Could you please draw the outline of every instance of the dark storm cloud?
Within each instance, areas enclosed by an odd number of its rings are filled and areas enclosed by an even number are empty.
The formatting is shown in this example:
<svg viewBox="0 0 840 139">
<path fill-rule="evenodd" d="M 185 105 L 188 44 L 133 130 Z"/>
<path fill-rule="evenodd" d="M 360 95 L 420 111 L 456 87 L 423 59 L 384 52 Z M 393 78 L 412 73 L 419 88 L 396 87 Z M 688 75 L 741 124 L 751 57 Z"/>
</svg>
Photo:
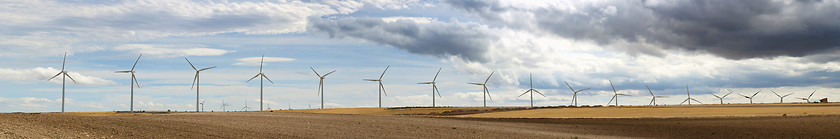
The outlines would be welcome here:
<svg viewBox="0 0 840 139">
<path fill-rule="evenodd" d="M 584 1 L 580 4 L 552 5 L 535 8 L 516 7 L 493 1 L 467 0 L 444 1 L 451 7 L 465 11 L 490 25 L 548 32 L 563 37 L 584 40 L 591 40 L 601 44 L 610 44 L 619 40 L 657 44 L 664 48 L 707 52 L 730 59 L 784 56 L 804 56 L 836 49 L 840 43 L 840 5 L 837 1 L 796 1 L 792 2 L 755 0 L 696 0 L 674 1 L 626 1 L 620 0 L 601 3 Z M 530 23 L 517 18 L 534 16 Z M 503 18 L 499 15 L 510 15 Z"/>
<path fill-rule="evenodd" d="M 365 40 L 376 43 L 392 46 L 413 53 L 429 55 L 441 57 L 450 56 L 458 56 L 465 59 L 475 61 L 484 61 L 486 60 L 484 55 L 491 40 L 495 40 L 499 38 L 486 30 L 486 28 L 476 24 L 466 23 L 442 23 L 438 22 L 424 23 L 417 23 L 412 20 L 407 20 L 403 19 L 392 22 L 385 22 L 378 18 L 344 18 L 335 20 L 318 18 L 309 18 L 309 24 L 307 27 L 307 31 L 314 34 L 320 34 L 327 35 L 331 38 L 352 38 Z"/>
</svg>

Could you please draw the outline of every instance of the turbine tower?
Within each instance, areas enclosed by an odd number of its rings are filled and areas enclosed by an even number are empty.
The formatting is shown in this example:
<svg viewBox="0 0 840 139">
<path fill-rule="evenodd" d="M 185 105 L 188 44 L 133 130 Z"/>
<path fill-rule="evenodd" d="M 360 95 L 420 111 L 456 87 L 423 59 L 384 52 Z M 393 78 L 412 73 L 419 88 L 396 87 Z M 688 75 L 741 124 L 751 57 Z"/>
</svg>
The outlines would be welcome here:
<svg viewBox="0 0 840 139">
<path fill-rule="evenodd" d="M 483 86 L 484 103 L 484 107 L 486 107 L 486 99 L 489 97 L 492 101 L 492 97 L 490 95 L 489 90 L 486 86 L 487 83 L 492 76 L 494 72 L 494 70 L 487 78 L 485 82 L 483 83 L 470 83 L 468 84 L 479 85 Z"/>
<path fill-rule="evenodd" d="M 608 102 L 607 106 L 609 106 L 609 105 L 613 100 L 614 98 L 615 102 L 616 105 L 614 106 L 618 107 L 619 106 L 618 101 L 618 100 L 617 96 L 621 95 L 622 96 L 631 96 L 626 94 L 621 94 L 617 93 L 617 92 L 614 87 L 611 81 L 609 81 L 612 89 L 614 92 L 614 94 L 610 101 L 611 102 Z"/>
<path fill-rule="evenodd" d="M 725 94 L 727 95 L 719 96 L 712 93 L 708 93 L 714 96 L 715 97 L 720 99 L 720 103 L 723 104 L 724 104 L 723 99 L 732 93 L 734 92 L 730 90 L 729 91 L 730 93 Z"/>
<path fill-rule="evenodd" d="M 265 79 L 269 81 L 269 82 L 273 84 L 273 80 L 272 82 L 262 71 L 263 67 L 264 54 L 261 58 L 260 67 L 260 72 L 253 77 L 251 78 L 247 81 L 245 82 L 248 82 L 258 77 L 260 77 L 260 111 L 264 110 L 263 109 L 263 79 Z"/>
<path fill-rule="evenodd" d="M 67 54 L 65 51 L 64 58 L 62 64 L 62 69 L 59 73 L 52 77 L 48 79 L 48 81 L 60 75 L 62 75 L 62 111 L 61 109 L 62 114 L 64 114 L 65 98 L 65 88 L 66 78 L 70 78 L 75 84 L 76 82 L 70 75 L 69 76 L 67 71 L 65 71 L 66 58 L 66 54 Z"/>
<path fill-rule="evenodd" d="M 812 92 L 807 98 L 803 97 L 797 98 L 803 100 L 807 103 L 807 102 L 811 102 L 808 100 L 812 97 L 816 90 Z"/>
<path fill-rule="evenodd" d="M 382 79 L 390 66 L 387 66 L 386 68 L 381 75 L 380 78 L 376 79 L 363 79 L 366 81 L 373 81 L 378 82 L 379 90 L 379 106 L 381 109 L 381 99 L 383 92 L 387 97 L 387 93 L 385 92 L 384 85 L 382 83 Z M 323 109 L 323 104 L 322 107 Z"/>
<path fill-rule="evenodd" d="M 690 93 L 688 87 L 689 86 L 686 86 L 687 94 L 688 98 L 679 104 L 681 105 L 686 102 L 688 102 L 688 105 L 691 105 L 691 101 L 689 100 L 692 100 L 702 104 L 703 103 L 699 101 L 691 97 L 690 98 Z"/>
<path fill-rule="evenodd" d="M 191 90 L 194 86 L 196 90 L 196 112 L 199 112 L 199 90 L 200 90 L 199 86 L 200 82 L 200 78 L 199 76 L 201 71 L 202 71 L 210 69 L 217 67 L 216 66 L 200 69 L 195 68 L 195 67 L 185 56 L 185 59 L 192 68 L 196 71 L 193 83 L 191 86 Z"/>
<path fill-rule="evenodd" d="M 753 100 L 754 96 L 755 96 L 760 92 L 762 91 L 760 90 L 758 91 L 751 96 L 747 96 L 742 94 L 738 94 L 750 100 L 750 104 L 753 104 Z"/>
<path fill-rule="evenodd" d="M 439 91 L 436 86 L 436 78 L 441 70 L 443 68 L 439 68 L 438 72 L 436 74 L 433 79 L 433 81 L 429 82 L 422 82 L 417 84 L 431 84 L 433 88 L 432 90 L 432 94 L 433 106 L 431 107 L 436 107 L 435 100 L 435 93 L 439 94 L 438 95 L 438 97 L 442 97 L 439 92 Z"/>
<path fill-rule="evenodd" d="M 532 76 L 529 72 L 529 77 L 530 89 L 525 92 L 519 96 L 517 97 L 520 97 L 530 92 L 531 93 L 530 96 L 530 100 L 531 98 L 530 103 L 531 107 L 535 107 L 533 105 L 533 93 L 535 92 L 545 97 L 546 97 L 545 95 L 535 89 L 533 89 Z"/>
<path fill-rule="evenodd" d="M 230 106 L 224 102 L 224 99 L 221 105 L 222 110 L 223 108 L 223 112 L 227 111 L 226 110 L 225 108 L 228 106 Z"/>
<path fill-rule="evenodd" d="M 564 81 L 567 85 L 573 92 L 573 97 L 572 102 L 574 105 L 575 106 L 579 105 L 577 103 L 577 93 L 581 92 L 582 91 L 590 89 L 590 88 L 583 89 L 579 90 L 575 90 L 568 84 L 569 83 Z"/>
<path fill-rule="evenodd" d="M 772 89 L 771 92 L 772 92 L 778 97 L 780 97 L 780 103 L 783 103 L 783 99 L 788 96 L 793 94 L 794 93 L 790 93 L 785 95 L 780 95 L 774 91 Z"/>
<path fill-rule="evenodd" d="M 650 88 L 649 88 L 647 84 L 645 84 L 647 89 L 648 89 L 652 97 L 652 99 L 649 104 L 650 105 L 657 105 L 656 102 L 656 98 L 667 98 L 667 96 L 658 96 L 654 95 L 654 92 L 653 94 Z"/>
<path fill-rule="evenodd" d="M 131 88 L 130 95 L 131 93 L 130 106 L 130 113 L 133 113 L 133 93 L 135 84 L 139 89 L 140 87 L 139 83 L 136 79 L 135 72 L 135 70 L 134 70 L 142 54 L 137 58 L 137 59 L 131 69 L 132 70 L 124 71 L 117 71 L 114 73 L 130 73 L 131 75 L 131 82 L 130 84 Z"/>
<path fill-rule="evenodd" d="M 326 76 L 336 71 L 337 70 L 334 70 L 324 75 L 323 76 L 317 73 L 318 72 L 313 69 L 315 68 L 310 67 L 312 70 L 320 80 L 319 83 L 317 95 L 321 96 L 321 109 L 325 108 L 324 107 L 324 96 L 323 91 L 324 89 L 323 82 Z"/>
</svg>

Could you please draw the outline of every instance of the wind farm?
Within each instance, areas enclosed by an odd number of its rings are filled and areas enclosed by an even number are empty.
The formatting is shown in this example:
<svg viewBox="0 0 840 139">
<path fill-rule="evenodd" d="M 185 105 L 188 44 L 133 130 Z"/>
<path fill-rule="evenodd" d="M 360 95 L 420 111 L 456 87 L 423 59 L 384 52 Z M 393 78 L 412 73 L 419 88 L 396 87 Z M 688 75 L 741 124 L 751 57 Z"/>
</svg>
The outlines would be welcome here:
<svg viewBox="0 0 840 139">
<path fill-rule="evenodd" d="M 440 0 L 355 0 L 323 1 L 317 0 L 267 1 L 187 0 L 165 1 L 128 0 L 110 1 L 75 0 L 71 1 L 38 0 L 34 1 L 1 1 L 0 45 L 0 138 L 476 138 L 513 138 L 540 139 L 547 138 L 840 138 L 840 92 L 840 25 L 837 20 L 840 0 L 757 1 L 741 0 L 715 1 L 633 1 L 611 0 L 583 1 Z"/>
</svg>

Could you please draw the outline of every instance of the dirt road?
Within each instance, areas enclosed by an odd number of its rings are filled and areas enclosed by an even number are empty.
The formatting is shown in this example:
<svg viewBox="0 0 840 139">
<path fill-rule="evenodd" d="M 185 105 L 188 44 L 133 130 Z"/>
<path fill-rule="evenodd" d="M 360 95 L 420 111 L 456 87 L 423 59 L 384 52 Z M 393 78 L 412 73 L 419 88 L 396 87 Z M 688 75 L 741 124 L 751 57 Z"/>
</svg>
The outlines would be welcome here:
<svg viewBox="0 0 840 139">
<path fill-rule="evenodd" d="M 83 116 L 36 114 L 0 114 L 0 138 L 180 138 L 571 138 L 575 137 L 590 138 L 625 138 L 629 137 L 656 138 L 707 138 L 711 137 L 730 138 L 828 138 L 840 136 L 840 129 L 836 125 L 840 124 L 840 116 L 772 117 L 730 118 L 706 118 L 696 119 L 680 118 L 658 119 L 500 119 L 478 118 L 437 118 L 406 116 L 383 116 L 270 112 L 232 112 L 218 113 L 186 113 L 122 116 Z"/>
</svg>

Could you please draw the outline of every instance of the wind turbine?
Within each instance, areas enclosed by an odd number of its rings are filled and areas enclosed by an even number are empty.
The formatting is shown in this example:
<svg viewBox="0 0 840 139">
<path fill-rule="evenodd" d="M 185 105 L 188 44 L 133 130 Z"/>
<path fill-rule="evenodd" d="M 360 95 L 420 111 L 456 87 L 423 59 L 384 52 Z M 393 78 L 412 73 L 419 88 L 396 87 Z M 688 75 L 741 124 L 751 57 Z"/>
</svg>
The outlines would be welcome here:
<svg viewBox="0 0 840 139">
<path fill-rule="evenodd" d="M 203 100 L 199 103 L 201 106 L 201 111 L 204 111 L 204 105 L 206 100 L 207 99 Z"/>
<path fill-rule="evenodd" d="M 270 104 L 266 104 L 266 110 L 272 110 L 270 108 Z"/>
<path fill-rule="evenodd" d="M 436 74 L 433 79 L 433 81 L 429 82 L 422 82 L 417 84 L 431 84 L 433 86 L 432 93 L 433 107 L 437 106 L 435 104 L 435 96 L 434 98 L 436 91 L 438 95 L 438 97 L 442 97 L 441 96 L 438 89 L 437 90 L 436 83 L 436 78 L 441 70 L 443 68 L 439 68 L 438 72 Z"/>
<path fill-rule="evenodd" d="M 195 66 L 185 57 L 186 60 L 190 65 L 196 72 L 193 83 L 191 86 L 191 90 L 193 86 L 194 86 L 196 90 L 196 112 L 199 112 L 199 88 L 200 80 L 199 76 L 200 72 L 206 70 L 211 69 L 216 67 L 216 66 L 200 69 L 195 68 Z"/>
<path fill-rule="evenodd" d="M 260 111 L 264 110 L 263 109 L 263 79 L 265 79 L 269 81 L 269 82 L 273 84 L 273 80 L 272 82 L 262 71 L 264 55 L 261 58 L 260 68 L 260 72 L 253 77 L 251 78 L 247 81 L 245 82 L 248 82 L 258 77 L 260 77 Z"/>
<path fill-rule="evenodd" d="M 573 95 L 572 104 L 573 102 L 574 106 L 577 106 L 577 93 L 581 92 L 582 91 L 590 89 L 591 88 L 589 88 L 578 90 L 577 91 L 572 88 L 568 83 L 568 82 L 563 81 L 567 84 L 567 86 L 573 91 Z"/>
<path fill-rule="evenodd" d="M 493 70 L 490 75 L 488 77 L 484 83 L 470 83 L 468 84 L 479 85 L 483 86 L 484 103 L 484 107 L 486 107 L 486 99 L 489 97 L 492 101 L 492 97 L 490 95 L 489 90 L 486 86 L 487 83 L 492 76 L 494 72 Z"/>
<path fill-rule="evenodd" d="M 783 99 L 788 96 L 793 94 L 794 93 L 790 93 L 785 95 L 780 95 L 774 91 L 772 89 L 771 92 L 773 92 L 776 96 L 780 97 L 780 103 L 783 103 Z"/>
<path fill-rule="evenodd" d="M 381 75 L 380 78 L 376 79 L 363 79 L 366 81 L 373 81 L 378 82 L 379 86 L 379 106 L 381 109 L 381 99 L 383 92 L 387 97 L 387 93 L 385 92 L 384 85 L 382 83 L 382 79 L 390 66 L 387 66 L 386 68 Z M 322 105 L 322 110 L 323 108 L 323 103 Z"/>
<path fill-rule="evenodd" d="M 521 97 L 521 96 L 530 92 L 531 93 L 530 96 L 531 101 L 530 99 L 530 101 L 531 107 L 535 107 L 533 105 L 533 93 L 535 92 L 545 97 L 546 97 L 545 95 L 535 89 L 533 89 L 532 76 L 529 72 L 529 77 L 530 89 L 525 92 L 519 96 L 517 97 Z"/>
<path fill-rule="evenodd" d="M 708 93 L 714 96 L 715 97 L 720 99 L 720 103 L 723 104 L 724 104 L 723 99 L 732 93 L 734 92 L 730 90 L 729 91 L 730 93 L 725 94 L 727 95 L 719 96 L 712 93 Z"/>
<path fill-rule="evenodd" d="M 64 75 L 62 77 L 62 114 L 64 114 L 65 98 L 65 88 L 66 78 L 70 78 L 75 84 L 76 82 L 70 75 L 69 76 L 67 71 L 65 71 L 66 55 L 67 53 L 65 52 L 64 58 L 62 64 L 62 69 L 59 73 L 52 77 L 48 79 L 48 81 L 60 75 Z"/>
<path fill-rule="evenodd" d="M 738 94 L 750 100 L 750 104 L 751 104 L 754 102 L 752 101 L 754 97 L 755 96 L 760 92 L 762 91 L 760 89 L 759 91 L 755 93 L 751 96 L 747 96 L 742 94 Z"/>
<path fill-rule="evenodd" d="M 227 111 L 226 110 L 225 108 L 228 106 L 230 106 L 224 102 L 224 99 L 221 105 L 222 110 L 223 108 L 223 112 Z"/>
<path fill-rule="evenodd" d="M 321 96 L 321 109 L 325 108 L 324 107 L 324 96 L 323 91 L 324 89 L 323 82 L 326 76 L 336 71 L 337 70 L 334 70 L 322 76 L 315 71 L 314 68 L 310 67 L 312 70 L 320 80 L 319 83 L 317 95 Z"/>
<path fill-rule="evenodd" d="M 252 108 L 248 107 L 247 102 L 246 100 L 245 105 L 242 109 L 242 110 L 246 111 L 248 111 Z"/>
<path fill-rule="evenodd" d="M 652 97 L 652 99 L 649 104 L 650 105 L 656 105 L 656 98 L 667 98 L 667 96 L 655 96 L 652 92 L 650 88 L 649 88 L 647 84 L 645 84 L 647 89 L 648 89 Z"/>
<path fill-rule="evenodd" d="M 131 75 L 131 84 L 130 82 L 131 90 L 130 109 L 130 113 L 133 113 L 133 94 L 135 84 L 139 89 L 140 87 L 139 83 L 136 79 L 135 73 L 134 68 L 135 70 L 136 65 L 139 61 L 139 60 L 142 55 L 142 53 L 137 59 L 131 69 L 132 70 L 124 71 L 117 71 L 114 73 L 130 73 Z"/>
<path fill-rule="evenodd" d="M 808 100 L 812 97 L 810 96 L 814 96 L 812 95 L 814 94 L 816 90 L 814 91 L 806 98 L 802 97 L 798 98 L 799 99 L 806 101 L 806 103 L 810 101 Z"/>
<path fill-rule="evenodd" d="M 692 100 L 702 104 L 703 103 L 699 101 L 691 97 L 690 98 L 690 93 L 687 85 L 686 87 L 688 98 L 681 103 L 679 104 L 681 105 L 686 102 L 688 102 L 688 105 L 691 105 L 690 100 Z"/>
<path fill-rule="evenodd" d="M 614 99 L 616 103 L 615 102 L 616 106 L 619 106 L 618 101 L 617 95 L 618 97 L 619 95 L 626 96 L 631 96 L 626 94 L 621 94 L 617 93 L 617 92 L 614 87 L 611 81 L 609 81 L 612 89 L 614 92 L 614 94 L 610 101 L 609 103 L 608 101 L 607 107 L 613 100 Z"/>
</svg>

